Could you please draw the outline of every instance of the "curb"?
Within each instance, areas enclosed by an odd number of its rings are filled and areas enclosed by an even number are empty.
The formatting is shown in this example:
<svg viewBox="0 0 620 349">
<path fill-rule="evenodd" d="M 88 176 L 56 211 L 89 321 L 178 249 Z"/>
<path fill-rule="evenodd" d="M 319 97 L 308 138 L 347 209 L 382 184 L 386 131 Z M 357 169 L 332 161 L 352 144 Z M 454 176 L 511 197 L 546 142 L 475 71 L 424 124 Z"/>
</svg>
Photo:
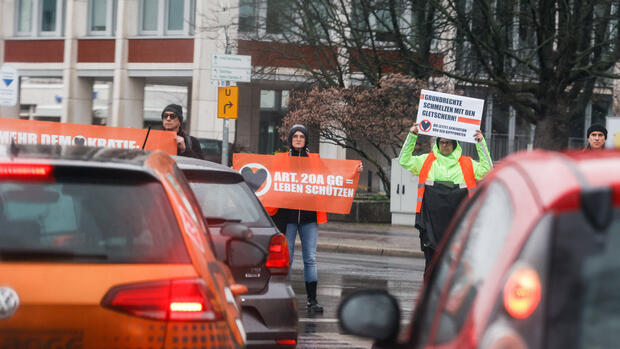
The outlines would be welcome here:
<svg viewBox="0 0 620 349">
<path fill-rule="evenodd" d="M 424 258 L 424 255 L 422 251 L 415 251 L 403 249 L 387 248 L 362 246 L 317 242 L 317 251 L 332 251 L 350 253 L 358 253 L 375 255 L 386 256 L 408 257 L 419 258 Z M 301 248 L 301 243 L 296 240 L 295 247 Z"/>
</svg>

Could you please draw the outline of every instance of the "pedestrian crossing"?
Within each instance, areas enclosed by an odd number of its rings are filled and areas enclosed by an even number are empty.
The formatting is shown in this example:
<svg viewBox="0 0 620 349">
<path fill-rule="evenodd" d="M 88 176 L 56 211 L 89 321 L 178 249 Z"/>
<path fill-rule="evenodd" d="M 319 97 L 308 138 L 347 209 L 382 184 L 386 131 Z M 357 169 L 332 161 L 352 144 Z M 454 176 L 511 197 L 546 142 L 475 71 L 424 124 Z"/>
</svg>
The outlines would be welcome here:
<svg viewBox="0 0 620 349">
<path fill-rule="evenodd" d="M 342 335 L 338 333 L 323 333 L 321 334 L 304 334 L 298 337 L 297 349 L 319 349 L 323 348 L 338 349 L 366 349 L 371 348 L 372 344 L 370 341 L 357 340 L 350 336 Z"/>
</svg>

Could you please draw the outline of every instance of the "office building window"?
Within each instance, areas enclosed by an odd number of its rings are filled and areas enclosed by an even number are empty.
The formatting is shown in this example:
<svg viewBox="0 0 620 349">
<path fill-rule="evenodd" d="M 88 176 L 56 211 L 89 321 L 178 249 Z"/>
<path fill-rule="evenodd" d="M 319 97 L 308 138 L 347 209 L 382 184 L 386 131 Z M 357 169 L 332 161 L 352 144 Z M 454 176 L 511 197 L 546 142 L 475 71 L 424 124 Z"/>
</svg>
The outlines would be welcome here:
<svg viewBox="0 0 620 349">
<path fill-rule="evenodd" d="M 185 35 L 190 34 L 191 28 L 194 23 L 195 9 L 195 0 L 140 0 L 140 33 L 143 35 Z"/>
<path fill-rule="evenodd" d="M 286 32 L 291 26 L 293 19 L 292 12 L 291 14 L 292 6 L 288 1 L 284 0 L 267 0 L 266 27 L 266 32 L 270 34 L 281 34 Z"/>
<path fill-rule="evenodd" d="M 238 28 L 239 32 L 257 32 L 257 19 L 256 12 L 257 8 L 256 4 L 256 0 L 239 0 L 239 17 Z"/>
<path fill-rule="evenodd" d="M 16 24 L 15 31 L 17 35 L 24 36 L 60 36 L 62 27 L 62 9 L 63 1 L 59 0 L 16 0 Z"/>
<path fill-rule="evenodd" d="M 89 0 L 89 35 L 113 35 L 114 31 L 115 11 L 116 0 Z"/>
</svg>

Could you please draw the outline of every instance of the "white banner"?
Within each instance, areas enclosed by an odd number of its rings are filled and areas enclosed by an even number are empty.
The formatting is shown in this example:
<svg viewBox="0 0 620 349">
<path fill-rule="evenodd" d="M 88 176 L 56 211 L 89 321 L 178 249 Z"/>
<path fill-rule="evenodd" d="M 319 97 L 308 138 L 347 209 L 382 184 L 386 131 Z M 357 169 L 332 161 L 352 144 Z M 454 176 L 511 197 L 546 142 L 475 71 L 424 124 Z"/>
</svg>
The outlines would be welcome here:
<svg viewBox="0 0 620 349">
<path fill-rule="evenodd" d="M 480 129 L 481 122 L 484 106 L 484 100 L 468 97 L 461 96 L 426 90 L 421 90 L 420 100 L 416 122 L 418 123 L 418 129 L 420 134 L 458 140 L 466 142 L 475 143 L 474 136 L 475 131 Z"/>
</svg>

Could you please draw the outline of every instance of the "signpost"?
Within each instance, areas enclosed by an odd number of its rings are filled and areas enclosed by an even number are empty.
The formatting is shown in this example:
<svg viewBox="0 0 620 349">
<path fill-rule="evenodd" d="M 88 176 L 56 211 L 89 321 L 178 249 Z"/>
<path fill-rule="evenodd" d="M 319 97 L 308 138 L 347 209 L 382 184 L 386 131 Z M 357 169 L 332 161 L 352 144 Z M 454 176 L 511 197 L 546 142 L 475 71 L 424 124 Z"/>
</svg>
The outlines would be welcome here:
<svg viewBox="0 0 620 349">
<path fill-rule="evenodd" d="M 19 78 L 17 70 L 13 67 L 5 64 L 0 69 L 0 106 L 15 106 L 18 101 L 18 92 Z"/>
<path fill-rule="evenodd" d="M 234 86 L 227 87 L 218 87 L 218 112 L 217 114 L 218 118 L 233 119 L 237 119 L 238 113 L 238 87 Z"/>
<path fill-rule="evenodd" d="M 211 79 L 221 81 L 251 82 L 251 56 L 233 55 L 222 55 L 214 54 L 212 58 L 212 72 Z"/>
<path fill-rule="evenodd" d="M 223 54 L 225 55 L 215 54 L 212 56 L 211 73 L 211 81 L 214 86 L 222 86 L 218 88 L 218 109 L 217 114 L 218 118 L 223 118 L 222 161 L 222 165 L 228 165 L 228 118 L 236 119 L 238 115 L 238 88 L 230 85 L 239 82 L 251 82 L 251 56 Z"/>
</svg>

